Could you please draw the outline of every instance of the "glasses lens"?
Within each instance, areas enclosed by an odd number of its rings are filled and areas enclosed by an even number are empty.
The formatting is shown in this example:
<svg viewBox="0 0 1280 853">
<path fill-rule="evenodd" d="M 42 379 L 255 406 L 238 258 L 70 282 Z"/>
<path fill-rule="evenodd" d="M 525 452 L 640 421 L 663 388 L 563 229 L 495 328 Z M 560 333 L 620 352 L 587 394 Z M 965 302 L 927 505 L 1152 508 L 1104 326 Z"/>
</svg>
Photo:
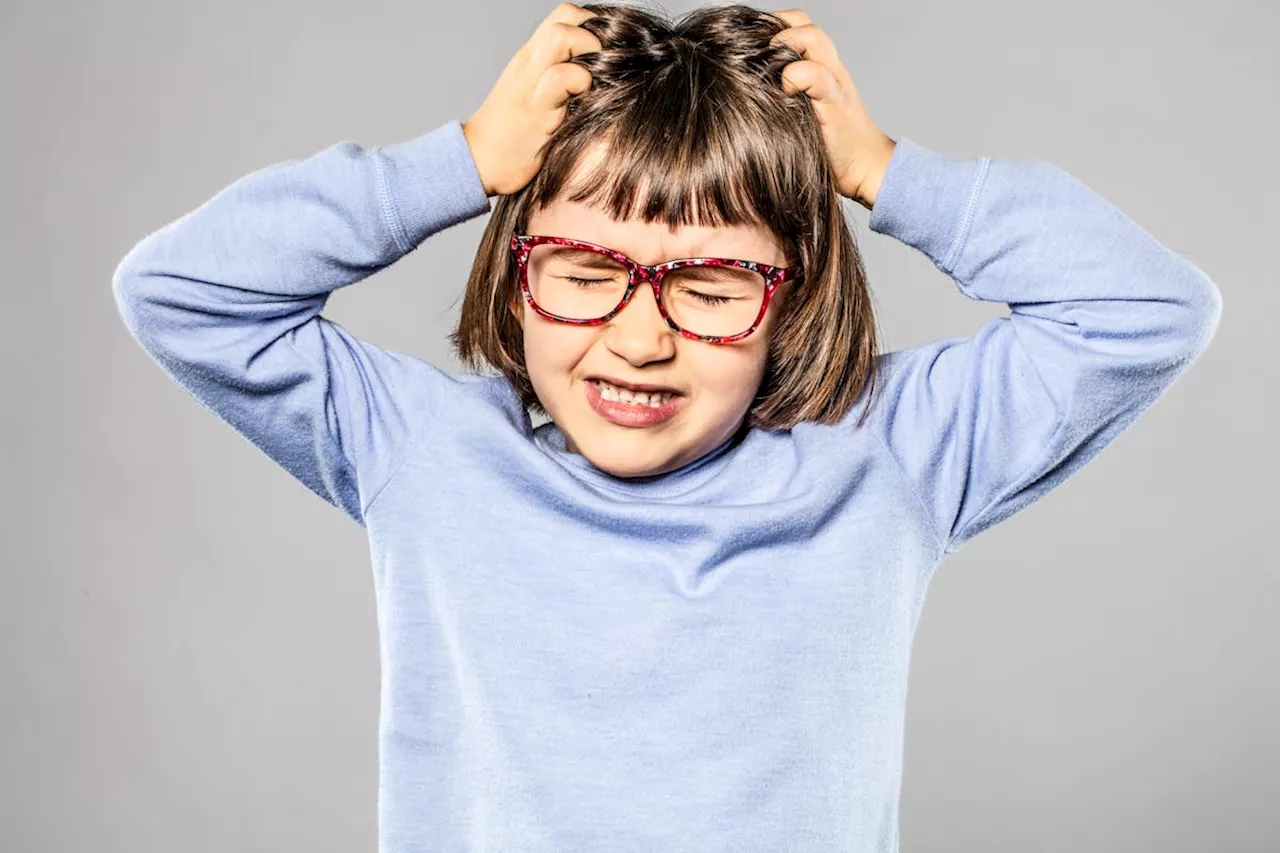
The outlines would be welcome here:
<svg viewBox="0 0 1280 853">
<path fill-rule="evenodd" d="M 627 267 L 607 255 L 591 250 L 552 244 L 539 244 L 531 248 L 528 263 L 528 280 L 534 301 L 547 312 L 575 320 L 590 320 L 602 317 L 617 307 L 624 295 L 628 284 Z"/>
<path fill-rule="evenodd" d="M 667 271 L 663 281 L 662 298 L 665 309 L 678 326 L 693 334 L 711 336 L 732 336 L 749 330 L 759 313 L 767 283 L 761 274 L 748 269 L 727 266 L 689 265 Z M 625 294 L 628 282 L 627 267 L 607 255 L 593 250 L 550 244 L 539 244 L 531 248 L 528 264 L 528 279 L 534 301 L 545 311 L 573 320 L 593 320 L 604 316 L 616 308 Z"/>
<path fill-rule="evenodd" d="M 759 273 L 748 269 L 726 266 L 693 265 L 669 270 L 663 278 L 662 293 L 663 306 L 678 326 L 694 334 L 712 336 L 731 336 L 744 332 L 751 327 L 759 313 L 766 288 L 766 279 Z"/>
</svg>

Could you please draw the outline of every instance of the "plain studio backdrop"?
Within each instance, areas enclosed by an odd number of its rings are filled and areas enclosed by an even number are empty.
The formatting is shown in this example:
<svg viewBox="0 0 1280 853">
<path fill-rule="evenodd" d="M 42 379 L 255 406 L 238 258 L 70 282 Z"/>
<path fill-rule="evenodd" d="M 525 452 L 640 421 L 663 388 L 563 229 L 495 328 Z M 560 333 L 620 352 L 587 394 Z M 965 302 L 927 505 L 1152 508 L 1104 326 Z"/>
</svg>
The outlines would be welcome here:
<svg viewBox="0 0 1280 853">
<path fill-rule="evenodd" d="M 0 10 L 0 142 L 3 146 L 4 355 L 2 572 L 0 580 L 0 849 L 7 851 L 362 851 L 376 846 L 378 642 L 370 561 L 363 531 L 316 497 L 174 384 L 130 337 L 113 304 L 111 273 L 132 245 L 250 171 L 349 139 L 366 146 L 394 143 L 471 116 L 515 51 L 555 4 L 489 0 L 461 2 L 20 2 Z M 912 654 L 902 804 L 903 851 L 1273 851 L 1280 848 L 1275 768 L 1280 760 L 1280 573 L 1275 553 L 1280 299 L 1275 273 L 1280 7 L 1273 2 L 814 1 L 801 6 L 832 38 L 881 128 L 950 155 L 1047 160 L 1076 176 L 1213 279 L 1224 296 L 1224 319 L 1210 348 L 1154 407 L 1065 485 L 948 558 L 933 580 Z M 406 259 L 331 298 L 325 314 L 367 340 L 459 371 L 447 345 L 484 216 L 436 234 Z M 972 333 L 1008 307 L 970 301 L 918 251 L 866 229 L 867 211 L 847 201 L 874 288 L 887 349 Z"/>
</svg>

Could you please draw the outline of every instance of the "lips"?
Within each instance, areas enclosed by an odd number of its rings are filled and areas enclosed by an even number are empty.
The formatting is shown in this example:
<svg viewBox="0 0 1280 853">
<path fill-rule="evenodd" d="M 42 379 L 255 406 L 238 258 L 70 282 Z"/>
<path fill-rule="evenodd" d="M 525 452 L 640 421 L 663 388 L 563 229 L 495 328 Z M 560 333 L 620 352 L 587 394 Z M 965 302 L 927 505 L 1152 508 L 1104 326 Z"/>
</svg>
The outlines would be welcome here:
<svg viewBox="0 0 1280 853">
<path fill-rule="evenodd" d="M 602 381 L 619 388 L 625 389 L 635 392 L 642 392 L 646 393 L 661 392 L 676 395 L 681 395 L 681 391 L 668 386 L 629 382 L 605 375 L 594 375 L 586 378 L 592 382 Z"/>
<path fill-rule="evenodd" d="M 602 396 L 599 382 L 592 379 L 584 383 L 589 406 L 599 415 L 606 420 L 620 426 L 641 428 L 657 426 L 669 420 L 685 405 L 683 396 L 677 393 L 670 397 L 666 403 L 657 407 L 605 400 Z"/>
</svg>

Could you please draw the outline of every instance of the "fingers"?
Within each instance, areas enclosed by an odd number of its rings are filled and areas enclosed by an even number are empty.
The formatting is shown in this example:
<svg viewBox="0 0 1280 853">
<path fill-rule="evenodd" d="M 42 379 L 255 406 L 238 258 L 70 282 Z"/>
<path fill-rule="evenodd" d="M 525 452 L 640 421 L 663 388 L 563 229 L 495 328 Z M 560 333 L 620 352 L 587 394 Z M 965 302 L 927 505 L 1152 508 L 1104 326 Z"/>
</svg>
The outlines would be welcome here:
<svg viewBox="0 0 1280 853">
<path fill-rule="evenodd" d="M 590 72 L 584 67 L 571 63 L 564 62 L 552 66 L 542 73 L 536 85 L 532 98 L 534 105 L 540 110 L 548 110 L 563 106 L 571 95 L 581 94 L 589 88 L 592 80 Z"/>
<path fill-rule="evenodd" d="M 571 95 L 580 94 L 590 88 L 591 76 L 587 69 L 568 60 L 583 54 L 602 51 L 603 47 L 598 38 L 579 24 L 594 17 L 594 13 L 569 3 L 561 3 L 539 25 L 529 44 L 533 73 L 537 78 L 532 100 L 538 109 L 553 109 L 564 105 Z"/>
<path fill-rule="evenodd" d="M 837 49 L 828 35 L 820 28 L 813 24 L 809 23 L 799 26 L 789 27 L 781 31 L 771 39 L 770 44 L 785 43 L 797 50 L 804 58 L 818 61 L 828 66 L 833 70 L 840 65 Z"/>
<path fill-rule="evenodd" d="M 552 11 L 538 26 L 539 30 L 557 23 L 562 23 L 576 26 L 591 18 L 597 16 L 592 12 L 568 2 L 560 2 Z"/>
<path fill-rule="evenodd" d="M 799 9 L 793 9 L 771 12 L 770 14 L 780 18 L 786 22 L 789 27 L 796 27 L 811 23 L 809 18 L 806 13 Z"/>
<path fill-rule="evenodd" d="M 823 30 L 812 23 L 803 11 L 795 9 L 771 13 L 788 23 L 788 27 L 773 37 L 769 44 L 783 43 L 791 47 L 802 56 L 802 60 L 788 64 L 782 73 L 784 90 L 790 94 L 801 91 L 818 100 L 832 100 L 839 94 L 842 86 L 851 85 L 851 80 L 839 57 L 835 44 Z"/>
<path fill-rule="evenodd" d="M 828 67 L 819 62 L 811 60 L 803 60 L 790 63 L 783 69 L 782 76 L 783 90 L 789 94 L 803 92 L 815 101 L 828 102 L 835 102 L 840 94 L 839 84 Z"/>
<path fill-rule="evenodd" d="M 538 61 L 547 65 L 565 61 L 576 55 L 601 51 L 603 47 L 596 36 L 582 28 L 580 24 L 596 16 L 593 12 L 566 2 L 558 5 L 550 15 L 539 24 L 530 42 Z"/>
<path fill-rule="evenodd" d="M 548 38 L 540 44 L 542 51 L 540 55 L 550 63 L 563 62 L 574 56 L 602 51 L 602 45 L 597 37 L 589 31 L 577 25 L 558 23 L 549 32 Z"/>
</svg>

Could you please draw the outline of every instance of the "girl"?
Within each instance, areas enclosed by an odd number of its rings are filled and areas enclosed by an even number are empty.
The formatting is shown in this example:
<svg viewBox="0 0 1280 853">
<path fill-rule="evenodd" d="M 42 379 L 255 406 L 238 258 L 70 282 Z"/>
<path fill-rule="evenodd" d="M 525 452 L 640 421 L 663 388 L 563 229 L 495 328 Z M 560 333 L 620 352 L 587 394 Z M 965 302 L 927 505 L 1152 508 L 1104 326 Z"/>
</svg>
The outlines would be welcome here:
<svg viewBox="0 0 1280 853">
<path fill-rule="evenodd" d="M 475 114 L 399 144 L 366 149 L 350 141 L 249 174 L 130 250 L 113 277 L 120 312 L 137 341 L 179 385 L 369 533 L 381 639 L 379 836 L 381 851 L 753 850 L 896 851 L 908 658 L 924 595 L 936 566 L 974 537 L 1056 488 L 1151 406 L 1204 349 L 1217 328 L 1222 300 L 1213 282 L 1072 176 L 1045 162 L 950 157 L 876 128 L 828 37 L 797 10 L 771 15 L 742 6 L 702 9 L 673 24 L 634 8 L 561 4 L 536 28 Z M 320 314 L 329 294 L 395 262 L 442 228 L 490 212 L 453 341 L 464 360 L 496 371 L 455 375 L 360 339 Z M 841 211 L 840 196 L 870 208 L 869 228 L 917 248 L 971 298 L 1008 303 L 1011 312 L 965 337 L 879 354 L 864 269 Z"/>
</svg>

